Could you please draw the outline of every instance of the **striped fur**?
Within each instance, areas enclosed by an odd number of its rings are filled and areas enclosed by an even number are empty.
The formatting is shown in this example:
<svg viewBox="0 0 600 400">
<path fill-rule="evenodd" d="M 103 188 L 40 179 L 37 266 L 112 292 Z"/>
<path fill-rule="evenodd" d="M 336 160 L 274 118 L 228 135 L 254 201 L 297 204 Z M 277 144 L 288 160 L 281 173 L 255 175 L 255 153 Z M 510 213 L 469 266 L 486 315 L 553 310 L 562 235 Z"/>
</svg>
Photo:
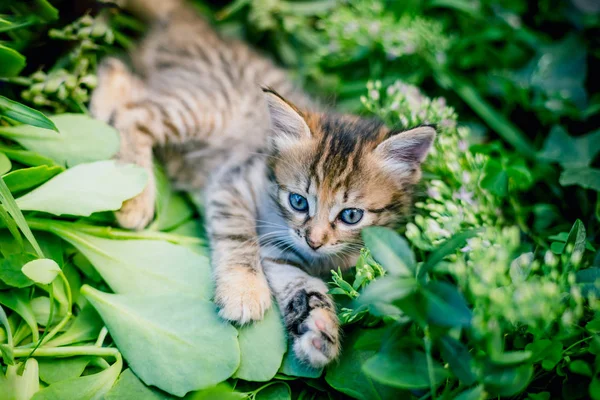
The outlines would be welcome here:
<svg viewBox="0 0 600 400">
<path fill-rule="evenodd" d="M 403 133 L 391 131 L 378 121 L 314 110 L 315 106 L 301 91 L 296 90 L 284 71 L 240 42 L 220 37 L 192 8 L 177 0 L 129 0 L 123 5 L 151 21 L 151 31 L 131 55 L 133 70 L 115 58 L 105 60 L 99 70 L 99 86 L 93 94 L 90 107 L 94 116 L 115 126 L 122 135 L 119 159 L 143 166 L 151 177 L 149 185 L 141 195 L 127 202 L 117 214 L 118 223 L 127 228 L 143 229 L 154 216 L 155 185 L 152 168 L 153 151 L 160 155 L 170 176 L 182 189 L 203 191 L 216 287 L 215 300 L 224 318 L 241 324 L 260 319 L 272 305 L 272 294 L 279 304 L 294 350 L 299 358 L 314 366 L 323 366 L 338 356 L 340 342 L 335 307 L 320 276 L 337 267 L 346 268 L 354 264 L 361 248 L 360 230 L 368 225 L 394 226 L 410 207 L 412 188 L 420 178 L 420 166 L 436 134 L 432 127 L 420 127 Z M 364 210 L 362 219 L 354 225 L 342 222 L 340 213 L 347 208 Z M 292 192 L 308 200 L 308 211 L 299 213 L 289 204 Z"/>
</svg>

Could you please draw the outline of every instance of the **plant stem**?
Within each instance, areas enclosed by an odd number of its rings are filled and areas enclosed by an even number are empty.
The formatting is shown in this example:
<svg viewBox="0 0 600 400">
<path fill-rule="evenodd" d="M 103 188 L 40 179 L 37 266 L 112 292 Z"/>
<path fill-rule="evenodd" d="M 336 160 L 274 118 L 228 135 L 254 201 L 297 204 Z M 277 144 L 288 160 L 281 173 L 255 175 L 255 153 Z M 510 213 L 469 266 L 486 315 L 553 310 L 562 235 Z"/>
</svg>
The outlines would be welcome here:
<svg viewBox="0 0 600 400">
<path fill-rule="evenodd" d="M 69 233 L 75 231 L 90 234 L 95 236 L 113 239 L 162 240 L 177 244 L 204 244 L 203 240 L 199 238 L 161 232 L 149 231 L 133 232 L 110 227 L 104 227 L 74 222 L 67 222 L 48 219 L 28 218 L 27 221 L 31 229 L 45 231 L 57 234 Z"/>
<path fill-rule="evenodd" d="M 96 341 L 95 346 L 100 347 L 101 347 L 108 333 L 106 326 L 103 326 Z"/>
<path fill-rule="evenodd" d="M 114 348 L 99 347 L 93 346 L 66 346 L 64 347 L 38 348 L 35 353 L 35 357 L 65 357 L 85 355 L 89 355 L 105 357 L 108 356 L 116 357 L 119 353 L 118 349 Z M 25 357 L 29 355 L 31 349 L 23 348 L 16 348 L 12 351 L 15 357 Z"/>
<path fill-rule="evenodd" d="M 426 352 L 426 356 L 428 369 L 428 373 L 430 388 L 431 398 L 435 400 L 436 399 L 435 390 L 435 379 L 434 372 L 433 368 L 434 368 L 432 356 L 432 345 L 429 330 L 429 326 L 425 327 L 424 343 Z"/>
</svg>

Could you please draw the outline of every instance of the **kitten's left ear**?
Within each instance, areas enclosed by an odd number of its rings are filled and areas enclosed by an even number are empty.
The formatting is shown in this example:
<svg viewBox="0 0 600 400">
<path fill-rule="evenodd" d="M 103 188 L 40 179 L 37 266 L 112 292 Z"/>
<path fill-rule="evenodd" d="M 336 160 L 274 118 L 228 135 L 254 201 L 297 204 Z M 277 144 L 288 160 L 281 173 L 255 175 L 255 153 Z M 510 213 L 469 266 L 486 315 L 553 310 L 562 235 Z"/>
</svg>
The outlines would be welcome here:
<svg viewBox="0 0 600 400">
<path fill-rule="evenodd" d="M 436 132 L 434 128 L 430 126 L 422 126 L 406 131 L 395 134 L 378 145 L 375 150 L 375 154 L 380 157 L 385 168 L 392 173 L 401 175 L 415 170 L 425 159 L 436 137 Z"/>
<path fill-rule="evenodd" d="M 270 89 L 263 88 L 263 90 L 267 103 L 271 119 L 272 138 L 276 147 L 281 150 L 303 138 L 309 138 L 311 134 L 310 130 L 304 119 L 297 108 L 274 91 Z"/>
</svg>

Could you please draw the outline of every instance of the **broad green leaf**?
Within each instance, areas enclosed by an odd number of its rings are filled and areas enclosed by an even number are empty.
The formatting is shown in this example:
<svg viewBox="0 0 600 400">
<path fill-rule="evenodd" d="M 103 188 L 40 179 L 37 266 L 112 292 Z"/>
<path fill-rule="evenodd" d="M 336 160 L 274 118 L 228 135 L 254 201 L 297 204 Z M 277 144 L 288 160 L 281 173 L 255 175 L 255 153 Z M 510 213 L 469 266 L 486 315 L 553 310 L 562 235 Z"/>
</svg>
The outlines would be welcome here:
<svg viewBox="0 0 600 400">
<path fill-rule="evenodd" d="M 69 399 L 86 400 L 100 400 L 112 388 L 120 373 L 123 365 L 121 356 L 119 354 L 116 361 L 108 368 L 95 374 L 63 380 L 53 384 L 43 389 L 36 393 L 32 400 L 65 400 Z"/>
<path fill-rule="evenodd" d="M 9 308 L 16 312 L 20 316 L 21 316 L 31 330 L 33 342 L 37 342 L 39 339 L 38 327 L 36 321 L 26 290 L 18 290 L 14 289 L 9 291 L 0 291 L 0 304 Z"/>
<path fill-rule="evenodd" d="M 157 189 L 157 193 L 156 216 L 149 229 L 154 229 L 162 231 L 170 230 L 180 225 L 191 217 L 194 213 L 194 208 L 190 206 L 185 197 L 182 193 L 178 193 L 173 190 L 164 172 L 160 168 L 155 165 L 155 177 Z"/>
<path fill-rule="evenodd" d="M 563 171 L 559 179 L 559 183 L 563 186 L 577 185 L 587 189 L 591 189 L 600 192 L 600 169 L 594 168 L 585 167 L 581 168 L 569 168 Z"/>
<path fill-rule="evenodd" d="M 484 168 L 484 173 L 480 183 L 481 188 L 482 188 L 497 196 L 502 197 L 506 196 L 508 193 L 508 174 L 497 160 L 489 158 Z"/>
<path fill-rule="evenodd" d="M 16 141 L 24 147 L 52 159 L 63 167 L 69 167 L 79 164 L 109 159 L 116 154 L 119 148 L 119 137 L 116 130 L 103 122 L 96 120 L 82 114 L 62 114 L 51 118 L 58 129 L 59 133 L 49 130 L 26 125 L 11 127 L 0 127 L 0 135 L 8 137 Z"/>
<path fill-rule="evenodd" d="M 104 324 L 102 320 L 92 305 L 88 303 L 86 304 L 75 318 L 67 330 L 48 342 L 47 345 L 55 347 L 74 344 L 76 343 L 94 340 L 98 337 L 100 331 Z"/>
<path fill-rule="evenodd" d="M 76 378 L 80 376 L 93 357 L 87 356 L 81 356 L 79 357 L 57 358 L 46 358 L 40 357 L 38 361 L 39 367 L 39 375 L 40 379 L 47 384 L 53 384 L 64 380 Z"/>
<path fill-rule="evenodd" d="M 469 386 L 475 382 L 477 378 L 473 366 L 472 358 L 467 347 L 459 341 L 447 335 L 446 335 L 440 339 L 440 350 L 443 358 L 449 365 L 451 370 L 454 374 L 464 385 Z"/>
<path fill-rule="evenodd" d="M 288 345 L 288 349 L 283 359 L 279 372 L 289 376 L 308 378 L 319 378 L 323 372 L 323 368 L 314 368 L 299 360 L 296 356 L 291 343 Z"/>
<path fill-rule="evenodd" d="M 382 384 L 393 387 L 403 389 L 422 389 L 430 387 L 430 376 L 425 352 L 405 348 L 401 349 L 389 348 L 391 349 L 383 349 L 368 359 L 363 365 L 362 369 L 368 376 Z M 433 384 L 437 386 L 447 377 L 447 371 L 441 366 L 436 363 L 433 367 L 432 375 L 433 379 Z"/>
<path fill-rule="evenodd" d="M 26 276 L 32 280 L 37 283 L 44 284 L 50 284 L 57 276 L 61 272 L 60 268 L 56 262 L 50 259 L 37 259 L 29 262 L 22 267 L 22 271 Z"/>
<path fill-rule="evenodd" d="M 0 393 L 2 400 L 29 400 L 38 392 L 39 388 L 38 365 L 37 361 L 30 357 L 25 363 L 23 370 L 21 372 L 22 365 L 11 365 L 7 366 L 5 375 L 0 369 Z"/>
<path fill-rule="evenodd" d="M 291 390 L 288 384 L 284 382 L 277 382 L 266 387 L 260 390 L 256 395 L 255 400 L 291 400 Z"/>
<path fill-rule="evenodd" d="M 353 398 L 364 400 L 386 400 L 410 398 L 410 394 L 404 391 L 395 389 L 387 385 L 383 385 L 378 382 L 360 367 L 368 360 L 374 356 L 376 352 L 374 350 L 362 349 L 357 349 L 355 345 L 365 331 L 359 329 L 355 329 L 348 336 L 344 338 L 344 347 L 339 361 L 333 363 L 328 366 L 325 378 L 326 382 L 336 390 L 341 392 Z"/>
<path fill-rule="evenodd" d="M 541 361 L 543 369 L 550 370 L 556 366 L 556 364 L 562 360 L 562 356 L 563 346 L 561 342 L 557 340 L 539 339 L 525 346 L 525 350 L 530 351 L 532 354 L 530 361 L 536 363 Z"/>
<path fill-rule="evenodd" d="M 10 171 L 12 167 L 12 164 L 9 158 L 4 153 L 0 152 L 0 175 L 3 175 Z"/>
<path fill-rule="evenodd" d="M 538 156 L 543 159 L 560 163 L 564 167 L 576 168 L 577 167 L 586 167 L 591 163 L 600 150 L 600 130 L 595 131 L 579 137 L 575 137 L 569 136 L 565 129 L 560 126 L 554 126 L 551 130 L 544 144 L 543 149 Z"/>
<path fill-rule="evenodd" d="M 146 184 L 147 176 L 144 168 L 131 164 L 121 164 L 111 160 L 78 165 L 59 174 L 37 188 L 16 200 L 18 206 L 23 210 L 43 211 L 57 215 L 63 214 L 88 216 L 95 212 L 118 210 L 124 201 L 133 197 L 141 192 Z"/>
<path fill-rule="evenodd" d="M 25 64 L 25 57 L 13 49 L 0 44 L 0 77 L 10 77 L 18 75 L 20 71 L 24 68 Z"/>
<path fill-rule="evenodd" d="M 241 358 L 240 365 L 237 371 L 235 372 L 234 377 L 250 381 L 267 381 L 273 378 L 281 365 L 284 354 L 286 351 L 287 339 L 278 308 L 275 306 L 270 309 L 262 320 L 242 327 L 238 329 L 239 343 Z"/>
<path fill-rule="evenodd" d="M 212 296 L 212 281 L 209 263 L 207 258 L 192 251 L 185 247 L 167 242 L 154 240 L 114 240 L 102 238 L 82 233 L 72 229 L 65 229 L 61 228 L 52 230 L 56 234 L 77 248 L 93 265 L 114 292 L 122 294 L 161 294 L 172 293 L 191 294 L 209 300 Z"/>
<path fill-rule="evenodd" d="M 146 295 L 117 295 L 104 293 L 84 284 L 81 291 L 101 315 L 113 339 L 134 372 L 145 384 L 155 386 L 171 394 L 182 396 L 191 391 L 210 387 L 228 378 L 237 370 L 240 360 L 237 332 L 233 327 L 219 318 L 214 304 L 199 297 L 182 293 L 160 295 L 148 290 Z"/>
<path fill-rule="evenodd" d="M 487 391 L 502 396 L 512 396 L 520 392 L 527 387 L 533 375 L 533 369 L 532 365 L 528 364 L 512 367 L 501 367 L 490 364 L 483 369 L 483 380 Z"/>
<path fill-rule="evenodd" d="M 0 96 L 0 116 L 4 116 L 21 123 L 45 129 L 48 129 L 58 131 L 58 130 L 54 123 L 42 113 L 36 110 L 2 96 Z"/>
<path fill-rule="evenodd" d="M 437 264 L 443 260 L 446 256 L 454 254 L 463 246 L 467 239 L 471 238 L 477 235 L 478 231 L 476 230 L 469 230 L 463 232 L 455 233 L 452 237 L 445 241 L 434 250 L 419 270 L 419 276 L 422 276 L 433 269 Z"/>
<path fill-rule="evenodd" d="M 430 281 L 426 286 L 423 295 L 426 300 L 427 318 L 432 323 L 443 326 L 466 326 L 470 325 L 472 316 L 466 301 L 460 292 L 453 285 L 440 281 Z"/>
<path fill-rule="evenodd" d="M 62 172 L 64 169 L 58 166 L 52 166 L 43 165 L 35 167 L 18 169 L 6 174 L 3 178 L 9 189 L 14 193 L 30 189 L 35 187 L 45 182 L 56 175 Z"/>
<path fill-rule="evenodd" d="M 409 276 L 414 276 L 416 264 L 414 256 L 405 239 L 389 228 L 379 227 L 368 227 L 362 230 L 362 235 L 365 245 L 370 251 L 374 259 L 392 275 Z"/>
<path fill-rule="evenodd" d="M 35 283 L 23 273 L 21 269 L 26 264 L 36 258 L 33 254 L 24 253 L 10 254 L 4 259 L 0 261 L 0 280 L 11 287 L 22 288 L 30 286 Z"/>
<path fill-rule="evenodd" d="M 145 385 L 139 379 L 132 371 L 129 367 L 120 376 L 117 382 L 109 392 L 104 396 L 104 400 L 125 400 L 129 399 L 142 400 L 163 400 L 172 399 L 172 397 L 160 392 Z"/>
<path fill-rule="evenodd" d="M 32 310 L 38 325 L 47 326 L 52 310 L 52 302 L 48 296 L 40 296 L 32 298 L 30 302 Z M 52 321 L 49 322 L 52 324 L 57 323 L 61 317 L 56 310 L 58 309 L 55 305 L 55 309 Z"/>
</svg>

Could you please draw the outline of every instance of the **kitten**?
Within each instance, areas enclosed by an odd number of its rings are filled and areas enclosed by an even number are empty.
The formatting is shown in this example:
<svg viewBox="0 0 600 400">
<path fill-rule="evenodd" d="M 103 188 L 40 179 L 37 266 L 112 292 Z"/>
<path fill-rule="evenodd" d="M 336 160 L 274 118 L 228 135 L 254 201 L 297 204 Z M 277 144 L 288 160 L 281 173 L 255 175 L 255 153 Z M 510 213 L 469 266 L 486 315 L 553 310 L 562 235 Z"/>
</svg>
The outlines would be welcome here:
<svg viewBox="0 0 600 400">
<path fill-rule="evenodd" d="M 106 59 L 99 69 L 99 86 L 93 94 L 90 108 L 94 116 L 115 126 L 121 134 L 120 159 L 145 167 L 151 179 L 143 193 L 127 202 L 117 214 L 118 222 L 125 228 L 143 229 L 154 216 L 155 185 L 152 168 L 153 148 L 162 149 L 167 170 L 172 178 L 190 190 L 203 189 L 206 222 L 211 244 L 212 264 L 216 284 L 215 301 L 223 318 L 242 324 L 259 320 L 272 305 L 272 295 L 276 299 L 296 355 L 305 362 L 316 367 L 324 366 L 338 356 L 340 349 L 339 329 L 334 303 L 324 282 L 319 278 L 334 268 L 354 266 L 362 246 L 360 231 L 365 225 L 395 226 L 410 207 L 412 187 L 420 180 L 420 166 L 435 138 L 434 128 L 424 126 L 404 132 L 389 130 L 380 121 L 311 110 L 314 106 L 302 92 L 295 89 L 284 71 L 240 42 L 220 37 L 192 8 L 177 0 L 128 0 L 125 7 L 152 21 L 150 32 L 131 56 L 135 73 L 117 59 Z"/>
</svg>

